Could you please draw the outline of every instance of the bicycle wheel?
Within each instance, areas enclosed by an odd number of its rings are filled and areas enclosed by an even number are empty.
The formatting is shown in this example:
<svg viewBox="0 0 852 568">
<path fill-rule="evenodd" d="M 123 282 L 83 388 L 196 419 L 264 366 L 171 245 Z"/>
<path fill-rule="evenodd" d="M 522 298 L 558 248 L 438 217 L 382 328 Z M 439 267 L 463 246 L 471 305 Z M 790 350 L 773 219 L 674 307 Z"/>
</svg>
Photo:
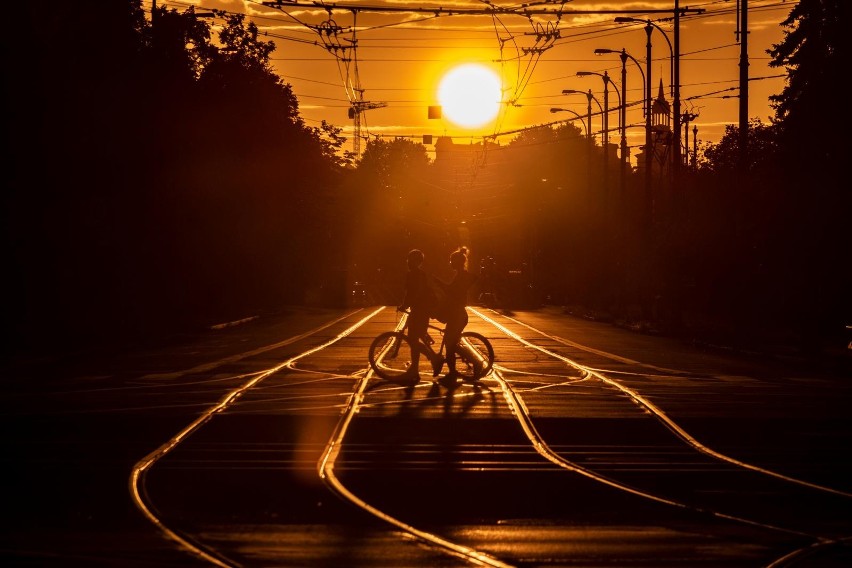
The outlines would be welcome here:
<svg viewBox="0 0 852 568">
<path fill-rule="evenodd" d="M 456 367 L 458 373 L 466 380 L 477 380 L 487 375 L 492 370 L 495 357 L 493 347 L 488 339 L 479 333 L 466 331 L 462 332 L 457 352 L 458 356 Z"/>
<path fill-rule="evenodd" d="M 408 377 L 417 372 L 417 369 L 411 370 L 412 358 L 414 351 L 410 338 L 402 332 L 394 331 L 387 331 L 378 335 L 371 343 L 368 355 L 369 363 L 375 374 L 384 379 L 391 381 L 399 380 Z"/>
</svg>

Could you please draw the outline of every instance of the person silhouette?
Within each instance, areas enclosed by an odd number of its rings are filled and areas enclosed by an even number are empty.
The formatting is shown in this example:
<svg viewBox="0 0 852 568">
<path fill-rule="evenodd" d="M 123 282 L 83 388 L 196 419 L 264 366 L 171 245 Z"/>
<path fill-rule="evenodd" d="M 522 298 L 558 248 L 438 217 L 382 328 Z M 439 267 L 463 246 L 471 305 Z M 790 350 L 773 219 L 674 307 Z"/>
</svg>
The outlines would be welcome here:
<svg viewBox="0 0 852 568">
<path fill-rule="evenodd" d="M 408 271 L 406 275 L 404 296 L 398 310 L 409 310 L 407 323 L 408 333 L 415 341 L 415 347 L 410 370 L 411 378 L 419 380 L 418 366 L 421 352 L 427 356 L 432 363 L 433 371 L 433 376 L 437 376 L 442 368 L 444 361 L 440 353 L 435 353 L 431 346 L 433 342 L 428 333 L 428 325 L 434 305 L 434 300 L 429 281 L 431 277 L 422 270 L 422 264 L 425 258 L 424 253 L 418 249 L 412 249 L 407 256 Z"/>
<path fill-rule="evenodd" d="M 440 383 L 449 388 L 455 384 L 459 375 L 456 369 L 456 347 L 469 320 L 467 310 L 469 290 L 477 280 L 476 276 L 468 271 L 468 261 L 469 251 L 467 247 L 461 246 L 450 255 L 449 262 L 451 267 L 455 272 L 453 279 L 448 283 L 437 281 L 444 291 L 444 310 L 446 321 L 444 336 L 444 341 L 446 348 L 446 361 L 448 369 L 448 373 L 440 379 Z"/>
</svg>

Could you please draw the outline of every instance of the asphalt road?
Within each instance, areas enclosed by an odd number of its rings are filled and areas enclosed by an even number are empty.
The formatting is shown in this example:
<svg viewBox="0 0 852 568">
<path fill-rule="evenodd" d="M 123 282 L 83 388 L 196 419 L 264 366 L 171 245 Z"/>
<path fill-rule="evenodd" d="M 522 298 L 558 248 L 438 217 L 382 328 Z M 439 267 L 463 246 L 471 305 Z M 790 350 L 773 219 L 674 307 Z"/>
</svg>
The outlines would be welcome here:
<svg viewBox="0 0 852 568">
<path fill-rule="evenodd" d="M 852 377 L 799 362 L 705 350 L 677 339 L 649 336 L 565 315 L 557 307 L 507 314 L 473 307 L 469 328 L 490 337 L 498 357 L 493 373 L 478 383 L 447 388 L 434 382 L 425 368 L 417 385 L 394 384 L 374 377 L 367 367 L 366 352 L 371 338 L 399 323 L 394 309 L 367 308 L 341 311 L 299 309 L 134 349 L 16 358 L 3 364 L 4 497 L 0 560 L 4 566 L 336 566 L 418 567 L 469 566 L 676 567 L 852 566 L 852 467 L 848 456 L 852 434 Z"/>
</svg>

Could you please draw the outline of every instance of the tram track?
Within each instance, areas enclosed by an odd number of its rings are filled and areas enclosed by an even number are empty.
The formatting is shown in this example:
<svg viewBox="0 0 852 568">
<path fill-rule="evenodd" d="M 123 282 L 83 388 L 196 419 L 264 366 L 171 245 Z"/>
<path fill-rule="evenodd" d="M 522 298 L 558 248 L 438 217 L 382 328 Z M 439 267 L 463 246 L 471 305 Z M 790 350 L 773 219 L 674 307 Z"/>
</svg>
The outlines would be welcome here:
<svg viewBox="0 0 852 568">
<path fill-rule="evenodd" d="M 395 464 L 387 460 L 400 458 L 399 452 L 384 455 L 382 446 L 349 445 L 347 434 L 354 421 L 363 419 L 362 410 L 398 406 L 400 402 L 373 400 L 370 385 L 376 382 L 368 368 L 347 376 L 297 367 L 299 361 L 328 349 L 363 326 L 383 311 L 380 307 L 331 339 L 252 376 L 238 388 L 230 391 L 189 425 L 137 463 L 129 480 L 130 491 L 138 508 L 161 532 L 187 550 L 217 566 L 237 566 L 241 564 L 195 537 L 170 527 L 159 515 L 146 490 L 146 476 L 153 467 L 186 439 L 207 424 L 213 417 L 229 410 L 239 401 L 241 414 L 262 413 L 262 408 L 253 411 L 245 394 L 276 389 L 261 385 L 265 379 L 284 369 L 317 374 L 330 380 L 347 378 L 355 383 L 353 389 L 340 404 L 335 402 L 341 395 L 332 393 L 331 407 L 339 410 L 337 422 L 316 466 L 316 473 L 333 493 L 422 543 L 439 548 L 463 561 L 476 565 L 511 566 L 497 556 L 419 528 L 367 502 L 338 478 L 335 468 L 345 449 L 346 454 L 345 469 L 349 472 L 381 466 L 392 471 L 428 470 L 430 461 L 446 456 L 441 448 L 427 444 L 409 447 L 410 455 Z M 506 412 L 498 419 L 502 422 L 510 414 L 529 440 L 526 447 L 515 444 L 461 444 L 457 449 L 467 471 L 533 471 L 544 467 L 545 462 L 618 490 L 676 508 L 773 531 L 816 540 L 811 546 L 835 546 L 847 539 L 828 538 L 695 506 L 636 488 L 600 472 L 608 468 L 616 474 L 623 468 L 640 467 L 630 461 L 648 453 L 609 463 L 597 460 L 594 470 L 564 456 L 572 454 L 572 448 L 563 444 L 550 444 L 536 427 L 536 418 L 529 410 L 524 395 L 529 388 L 541 393 L 551 389 L 593 380 L 615 393 L 629 398 L 638 409 L 666 427 L 675 437 L 692 450 L 727 464 L 844 498 L 851 496 L 848 492 L 797 479 L 726 456 L 705 446 L 639 392 L 608 376 L 605 370 L 584 365 L 520 335 L 506 326 L 515 324 L 558 344 L 582 350 L 583 345 L 549 335 L 513 318 L 503 317 L 502 323 L 473 308 L 472 313 L 510 339 L 543 356 L 559 362 L 573 371 L 568 374 L 546 373 L 547 380 L 536 385 L 508 376 L 513 370 L 499 365 L 487 383 L 495 386 L 506 403 Z M 162 379 L 209 371 L 217 366 L 210 363 L 176 375 L 164 373 Z M 269 352 L 273 348 L 256 350 L 218 362 L 222 364 Z M 582 448 L 583 455 L 612 451 L 610 446 Z M 303 405 L 307 400 L 295 401 L 291 394 L 282 394 L 277 402 Z M 647 369 L 660 373 L 684 373 L 675 369 L 646 365 Z M 263 407 L 275 402 L 275 394 L 267 393 L 258 398 Z M 643 366 L 642 362 L 615 355 L 618 363 Z M 671 455 L 652 458 L 650 468 L 669 459 Z M 606 358 L 606 352 L 588 347 L 587 352 Z M 530 448 L 545 461 L 530 461 Z M 795 551 L 783 557 L 789 563 L 797 557 Z M 460 392 L 452 398 L 474 395 Z M 703 468 L 712 473 L 713 467 L 698 464 Z M 238 456 L 246 448 L 236 448 Z M 209 458 L 201 458 L 202 462 L 210 464 Z M 488 459 L 469 459 L 488 455 Z M 320 406 L 330 407 L 315 398 Z M 432 402 L 446 399 L 438 396 Z M 687 456 L 681 449 L 677 455 Z"/>
<path fill-rule="evenodd" d="M 552 450 L 538 433 L 522 398 L 500 374 L 499 367 L 496 374 L 507 399 L 522 423 L 523 428 L 534 447 L 546 458 L 567 469 L 636 495 L 676 507 L 690 508 L 699 513 L 780 532 L 814 539 L 813 543 L 793 551 L 769 564 L 774 567 L 791 565 L 794 560 L 803 558 L 821 548 L 847 545 L 852 540 L 852 536 L 835 537 L 804 532 L 692 505 L 668 499 L 636 489 L 590 471 L 562 457 L 560 453 Z M 661 409 L 634 390 L 607 376 L 599 370 L 588 367 L 568 358 L 534 344 L 474 308 L 475 314 L 501 331 L 530 347 L 547 353 L 564 361 L 567 365 L 585 375 L 592 377 L 623 392 L 649 412 L 678 438 L 696 451 L 732 465 L 793 484 L 834 495 L 840 498 L 851 498 L 852 493 L 799 479 L 736 459 L 716 451 L 704 445 L 682 428 Z M 541 336 L 548 337 L 546 333 L 511 318 L 514 322 Z M 614 356 L 599 350 L 590 349 L 589 351 L 624 362 L 625 358 Z M 652 366 L 647 366 L 657 371 L 681 374 L 680 371 Z M 550 336 L 561 343 L 583 348 L 578 344 Z M 631 363 L 642 365 L 638 361 L 626 360 Z"/>
<path fill-rule="evenodd" d="M 754 526 L 760 528 L 832 543 L 837 542 L 817 535 L 689 504 L 640 490 L 585 468 L 564 458 L 560 453 L 553 450 L 536 430 L 533 419 L 523 400 L 502 376 L 498 366 L 494 373 L 510 408 L 533 447 L 541 456 L 558 466 L 619 490 L 677 508 L 689 509 L 701 515 L 708 515 L 720 519 Z M 714 451 L 701 444 L 656 407 L 636 392 L 605 376 L 599 371 L 591 369 L 527 341 L 474 308 L 473 313 L 493 325 L 505 334 L 526 345 L 563 361 L 586 377 L 594 377 L 607 385 L 619 389 L 648 411 L 694 450 L 731 464 L 820 490 L 827 490 L 844 496 L 843 492 L 802 481 L 742 462 Z M 389 522 L 417 536 L 431 540 L 436 535 L 424 535 L 415 529 L 393 518 L 387 518 Z M 385 515 L 359 500 L 361 506 L 379 516 Z M 335 459 L 343 442 L 343 433 L 335 447 Z M 670 372 L 674 370 L 650 366 L 657 371 Z M 447 546 L 442 540 L 438 539 L 435 544 Z M 591 350 L 599 354 L 604 354 L 597 350 Z M 544 333 L 534 329 L 539 335 Z M 345 496 L 352 497 L 347 491 Z M 363 393 L 358 401 L 363 400 Z M 353 407 L 353 414 L 358 409 Z"/>
</svg>

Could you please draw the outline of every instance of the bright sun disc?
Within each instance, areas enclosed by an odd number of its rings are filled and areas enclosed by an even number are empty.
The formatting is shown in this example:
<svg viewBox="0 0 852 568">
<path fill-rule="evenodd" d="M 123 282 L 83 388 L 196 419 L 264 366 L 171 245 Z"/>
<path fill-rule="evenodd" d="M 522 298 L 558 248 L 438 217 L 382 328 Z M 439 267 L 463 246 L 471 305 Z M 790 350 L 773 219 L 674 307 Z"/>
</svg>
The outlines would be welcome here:
<svg viewBox="0 0 852 568">
<path fill-rule="evenodd" d="M 502 87 L 500 79 L 494 72 L 483 66 L 475 64 L 465 64 L 456 67 L 443 76 L 438 88 L 438 99 L 442 108 L 442 112 L 449 120 L 458 125 L 466 127 L 476 127 L 484 125 L 494 119 L 499 112 L 502 93 Z"/>
</svg>

